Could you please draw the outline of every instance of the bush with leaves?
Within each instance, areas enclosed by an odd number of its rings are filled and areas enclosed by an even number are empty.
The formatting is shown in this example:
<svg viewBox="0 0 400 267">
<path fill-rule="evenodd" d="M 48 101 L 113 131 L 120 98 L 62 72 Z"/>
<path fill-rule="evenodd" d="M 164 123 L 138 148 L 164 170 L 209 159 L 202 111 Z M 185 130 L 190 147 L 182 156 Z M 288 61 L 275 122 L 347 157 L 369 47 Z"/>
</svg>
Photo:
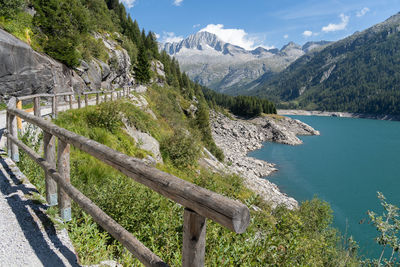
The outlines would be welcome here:
<svg viewBox="0 0 400 267">
<path fill-rule="evenodd" d="M 188 133 L 186 133 L 182 130 L 178 130 L 177 132 L 162 142 L 160 147 L 164 158 L 171 160 L 174 165 L 179 168 L 183 168 L 191 166 L 196 165 L 200 154 L 200 149 L 194 138 Z"/>
<path fill-rule="evenodd" d="M 0 0 L 0 17 L 3 16 L 8 19 L 11 18 L 13 18 L 18 12 L 22 11 L 25 5 L 26 5 L 25 0 Z"/>
<path fill-rule="evenodd" d="M 399 207 L 392 204 L 387 203 L 385 196 L 381 192 L 377 192 L 378 198 L 381 204 L 384 209 L 383 215 L 379 216 L 373 211 L 368 211 L 368 215 L 370 220 L 375 227 L 379 234 L 375 239 L 379 245 L 383 246 L 379 259 L 368 260 L 364 263 L 369 266 L 400 266 L 400 216 Z M 389 254 L 389 258 L 385 258 L 385 254 L 386 248 L 390 250 Z"/>
<path fill-rule="evenodd" d="M 93 127 L 105 128 L 109 131 L 114 133 L 118 129 L 119 129 L 122 124 L 120 112 L 119 110 L 113 102 L 105 102 L 100 105 L 96 106 L 94 110 L 89 110 L 86 115 L 88 124 Z"/>
</svg>

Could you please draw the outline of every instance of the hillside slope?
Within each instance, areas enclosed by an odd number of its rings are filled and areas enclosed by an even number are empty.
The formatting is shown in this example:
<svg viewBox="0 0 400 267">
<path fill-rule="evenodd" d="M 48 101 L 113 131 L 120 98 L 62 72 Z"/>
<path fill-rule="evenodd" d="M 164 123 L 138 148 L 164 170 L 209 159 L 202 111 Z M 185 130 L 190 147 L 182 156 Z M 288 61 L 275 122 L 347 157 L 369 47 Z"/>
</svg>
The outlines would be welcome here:
<svg viewBox="0 0 400 267">
<path fill-rule="evenodd" d="M 271 79 L 266 79 L 252 90 L 251 95 L 265 96 L 270 97 L 277 101 L 290 101 L 280 107 L 356 112 L 363 113 L 400 115 L 400 14 L 396 14 L 387 20 L 368 29 L 354 34 L 342 40 L 336 42 L 319 51 L 305 55 L 293 63 L 285 70 Z"/>
</svg>

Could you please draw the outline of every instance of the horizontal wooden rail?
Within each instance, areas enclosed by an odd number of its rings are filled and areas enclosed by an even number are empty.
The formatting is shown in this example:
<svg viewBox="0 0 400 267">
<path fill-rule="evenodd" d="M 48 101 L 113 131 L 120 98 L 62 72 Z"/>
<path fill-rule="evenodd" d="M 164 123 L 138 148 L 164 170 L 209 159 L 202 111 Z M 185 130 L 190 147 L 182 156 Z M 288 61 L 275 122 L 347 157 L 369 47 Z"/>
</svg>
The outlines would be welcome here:
<svg viewBox="0 0 400 267">
<path fill-rule="evenodd" d="M 152 167 L 147 166 L 143 162 L 112 149 L 95 141 L 71 132 L 41 118 L 22 111 L 15 108 L 9 108 L 8 112 L 12 115 L 20 117 L 26 121 L 35 124 L 47 132 L 57 137 L 64 142 L 70 144 L 110 165 L 136 181 L 145 185 L 164 196 L 194 211 L 201 216 L 211 219 L 220 224 L 237 233 L 243 233 L 246 229 L 250 220 L 250 216 L 248 208 L 244 204 L 198 186 Z"/>
<path fill-rule="evenodd" d="M 44 94 L 38 94 L 23 96 L 16 97 L 17 100 L 20 101 L 32 99 L 39 97 L 52 97 L 56 96 L 57 97 L 62 96 L 79 95 L 79 94 L 83 95 L 98 94 L 96 93 L 102 94 L 106 94 L 118 92 L 122 91 L 123 89 L 121 90 L 103 91 L 89 91 L 80 93 L 72 92 L 68 92 L 52 94 L 48 94 L 42 93 Z"/>
<path fill-rule="evenodd" d="M 29 147 L 7 132 L 6 131 L 6 136 L 21 149 L 25 151 L 37 164 L 43 168 L 46 174 L 52 177 L 63 190 L 70 197 L 102 227 L 112 235 L 115 239 L 119 241 L 146 266 L 169 266 L 159 258 L 159 257 L 146 247 L 129 232 L 109 216 L 88 198 L 61 176 L 54 168 L 54 166 L 41 157 Z"/>
</svg>

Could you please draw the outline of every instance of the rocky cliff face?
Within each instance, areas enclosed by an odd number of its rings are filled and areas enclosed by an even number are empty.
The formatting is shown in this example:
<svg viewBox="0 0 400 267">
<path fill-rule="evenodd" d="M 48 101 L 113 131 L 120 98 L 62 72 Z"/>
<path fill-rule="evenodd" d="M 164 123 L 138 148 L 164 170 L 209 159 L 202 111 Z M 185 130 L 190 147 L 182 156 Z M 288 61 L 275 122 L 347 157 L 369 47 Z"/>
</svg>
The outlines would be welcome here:
<svg viewBox="0 0 400 267">
<path fill-rule="evenodd" d="M 101 89 L 113 89 L 131 85 L 135 82 L 130 72 L 131 66 L 131 62 L 127 51 L 121 48 L 116 41 L 112 40 L 108 35 L 95 34 L 95 38 L 102 40 L 107 50 L 109 58 L 107 63 L 97 59 L 93 59 L 89 62 L 81 61 L 81 65 L 74 70 L 69 69 L 68 67 L 44 54 L 34 51 L 29 45 L 10 34 L 0 29 L 0 100 L 4 99 L 11 95 L 18 96 L 41 93 L 96 90 Z"/>
<path fill-rule="evenodd" d="M 266 201 L 270 203 L 274 207 L 278 205 L 284 205 L 290 208 L 295 208 L 298 204 L 296 200 L 282 193 L 276 185 L 262 178 L 277 170 L 274 164 L 247 156 L 248 152 L 261 148 L 265 141 L 269 141 L 292 145 L 298 145 L 303 142 L 295 135 L 319 135 L 319 132 L 302 122 L 285 117 L 260 117 L 249 121 L 237 119 L 233 120 L 219 113 L 212 113 L 210 117 L 213 137 L 216 143 L 224 152 L 227 161 L 231 163 L 229 170 L 244 177 L 248 187 L 256 192 Z M 216 168 L 220 168 L 216 164 Z"/>
<path fill-rule="evenodd" d="M 0 98 L 10 95 L 19 96 L 40 93 L 47 93 L 54 92 L 55 87 L 56 92 L 63 92 L 85 88 L 85 84 L 81 78 L 75 72 L 64 65 L 45 55 L 35 51 L 27 44 L 18 39 L 12 35 L 0 29 Z"/>
<path fill-rule="evenodd" d="M 95 38 L 102 40 L 107 50 L 109 59 L 107 63 L 97 59 L 93 59 L 89 62 L 81 61 L 81 65 L 76 69 L 78 74 L 81 76 L 85 83 L 87 88 L 91 90 L 97 90 L 101 88 L 106 89 L 112 89 L 121 88 L 133 84 L 134 80 L 130 73 L 131 65 L 130 57 L 126 50 L 120 47 L 120 46 L 116 41 L 112 40 L 108 34 L 94 34 Z"/>
</svg>

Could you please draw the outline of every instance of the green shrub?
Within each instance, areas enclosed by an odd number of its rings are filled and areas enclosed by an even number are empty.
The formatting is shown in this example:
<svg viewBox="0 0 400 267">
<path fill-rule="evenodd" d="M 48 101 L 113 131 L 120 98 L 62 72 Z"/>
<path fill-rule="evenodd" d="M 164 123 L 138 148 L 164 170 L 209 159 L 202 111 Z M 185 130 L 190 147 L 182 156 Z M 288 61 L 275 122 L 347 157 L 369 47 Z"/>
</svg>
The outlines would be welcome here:
<svg viewBox="0 0 400 267">
<path fill-rule="evenodd" d="M 113 133 L 122 126 L 121 117 L 119 110 L 114 102 L 106 102 L 97 106 L 93 109 L 88 112 L 86 116 L 88 124 L 92 127 L 96 127 L 103 128 Z"/>
<path fill-rule="evenodd" d="M 82 37 L 81 43 L 79 44 L 78 49 L 80 52 L 84 60 L 89 62 L 92 58 L 93 57 L 107 63 L 109 58 L 108 54 L 107 49 L 101 39 L 95 39 L 92 35 L 88 34 L 87 34 Z"/>
<path fill-rule="evenodd" d="M 191 136 L 191 135 L 182 131 L 183 130 L 178 130 L 175 134 L 164 140 L 161 142 L 160 146 L 163 156 L 166 160 L 168 159 L 177 167 L 181 168 L 185 168 L 191 166 L 196 165 L 200 154 L 200 150 L 198 145 L 195 140 Z"/>
<path fill-rule="evenodd" d="M 0 0 L 0 17 L 3 16 L 6 18 L 11 18 L 15 17 L 18 13 L 22 11 L 25 6 L 26 5 L 25 0 Z"/>
</svg>

